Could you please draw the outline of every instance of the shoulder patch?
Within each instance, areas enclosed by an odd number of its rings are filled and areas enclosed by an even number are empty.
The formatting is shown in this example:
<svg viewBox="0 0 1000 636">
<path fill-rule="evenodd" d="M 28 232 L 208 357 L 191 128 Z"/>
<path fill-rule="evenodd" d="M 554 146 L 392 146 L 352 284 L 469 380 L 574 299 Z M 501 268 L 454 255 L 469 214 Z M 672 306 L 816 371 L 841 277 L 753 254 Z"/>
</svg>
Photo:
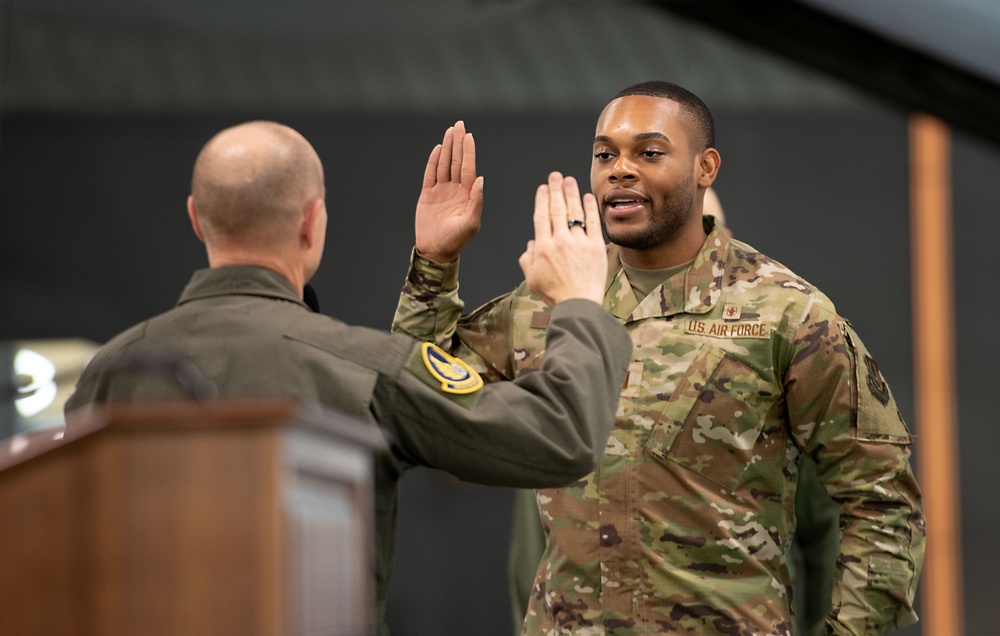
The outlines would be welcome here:
<svg viewBox="0 0 1000 636">
<path fill-rule="evenodd" d="M 840 324 L 851 358 L 854 407 L 856 415 L 856 437 L 862 441 L 907 444 L 911 443 L 911 435 L 896 405 L 888 385 L 874 359 L 851 326 L 844 322 Z"/>
<path fill-rule="evenodd" d="M 421 346 L 421 357 L 425 366 L 432 376 L 441 383 L 440 387 L 443 392 L 462 395 L 475 392 L 482 388 L 484 383 L 480 375 L 462 360 L 450 355 L 432 343 L 425 342 Z"/>
</svg>

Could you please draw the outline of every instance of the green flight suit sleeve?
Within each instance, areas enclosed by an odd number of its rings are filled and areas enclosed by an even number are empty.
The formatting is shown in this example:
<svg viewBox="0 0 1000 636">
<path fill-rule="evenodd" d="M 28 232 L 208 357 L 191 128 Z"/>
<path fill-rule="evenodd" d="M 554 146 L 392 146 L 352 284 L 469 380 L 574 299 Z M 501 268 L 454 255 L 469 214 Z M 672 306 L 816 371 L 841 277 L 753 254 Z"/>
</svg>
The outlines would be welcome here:
<svg viewBox="0 0 1000 636">
<path fill-rule="evenodd" d="M 913 603 L 924 552 L 925 528 L 921 495 L 909 461 L 911 437 L 877 365 L 847 321 L 817 308 L 814 302 L 794 333 L 785 379 L 787 406 L 793 435 L 802 449 L 816 462 L 819 480 L 842 509 L 840 551 L 827 625 L 828 633 L 853 636 L 879 634 L 917 622 Z"/>
<path fill-rule="evenodd" d="M 439 370 L 442 358 L 438 352 L 417 344 L 391 387 L 381 386 L 374 404 L 377 419 L 390 430 L 396 454 L 408 462 L 445 470 L 460 478 L 490 485 L 531 488 L 561 486 L 591 471 L 601 456 L 614 419 L 620 389 L 633 345 L 625 329 L 597 303 L 574 298 L 554 306 L 546 338 L 548 350 L 542 369 L 511 382 L 500 382 L 470 391 L 461 371 L 456 371 L 456 389 L 449 388 L 447 365 Z"/>
</svg>

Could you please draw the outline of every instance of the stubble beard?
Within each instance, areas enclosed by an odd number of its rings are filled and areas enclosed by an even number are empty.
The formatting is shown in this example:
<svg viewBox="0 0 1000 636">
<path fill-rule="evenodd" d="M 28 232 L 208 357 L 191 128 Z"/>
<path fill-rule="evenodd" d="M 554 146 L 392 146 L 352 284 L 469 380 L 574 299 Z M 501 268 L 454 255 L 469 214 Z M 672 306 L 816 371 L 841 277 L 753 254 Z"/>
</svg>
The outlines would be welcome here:
<svg viewBox="0 0 1000 636">
<path fill-rule="evenodd" d="M 693 201 L 684 201 L 677 195 L 670 197 L 651 209 L 649 221 L 645 226 L 631 230 L 609 230 L 605 218 L 606 205 L 601 206 L 601 218 L 606 234 L 611 242 L 621 247 L 636 250 L 645 250 L 657 247 L 666 243 L 679 234 L 689 217 L 693 206 Z"/>
</svg>

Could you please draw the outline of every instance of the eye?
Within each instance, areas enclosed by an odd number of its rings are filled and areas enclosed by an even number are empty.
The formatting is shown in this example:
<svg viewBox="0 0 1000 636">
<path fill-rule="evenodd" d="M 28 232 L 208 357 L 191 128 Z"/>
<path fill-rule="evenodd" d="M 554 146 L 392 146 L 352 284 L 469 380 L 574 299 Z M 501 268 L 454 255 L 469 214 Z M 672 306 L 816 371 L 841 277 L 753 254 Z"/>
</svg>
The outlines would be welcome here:
<svg viewBox="0 0 1000 636">
<path fill-rule="evenodd" d="M 648 149 L 650 150 L 645 150 L 640 153 L 640 156 L 644 158 L 656 158 L 661 156 L 665 154 L 664 152 L 657 150 Z"/>
<path fill-rule="evenodd" d="M 599 150 L 594 153 L 595 159 L 602 161 L 606 161 L 611 159 L 613 155 L 610 151 L 603 150 Z"/>
</svg>

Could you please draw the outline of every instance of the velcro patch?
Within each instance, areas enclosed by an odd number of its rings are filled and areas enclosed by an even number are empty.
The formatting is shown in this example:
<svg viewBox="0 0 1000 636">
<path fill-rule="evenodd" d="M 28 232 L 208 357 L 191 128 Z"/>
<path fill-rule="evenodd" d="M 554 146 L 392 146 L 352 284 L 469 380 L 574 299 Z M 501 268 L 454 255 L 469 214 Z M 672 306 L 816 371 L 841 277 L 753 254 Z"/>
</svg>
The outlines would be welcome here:
<svg viewBox="0 0 1000 636">
<path fill-rule="evenodd" d="M 426 342 L 421 345 L 421 356 L 425 366 L 434 378 L 439 381 L 443 392 L 462 395 L 476 392 L 484 386 L 484 382 L 480 375 L 465 362 L 448 354 L 434 344 Z"/>
<path fill-rule="evenodd" d="M 550 321 L 550 313 L 548 312 L 539 310 L 532 313 L 531 318 L 530 328 L 535 329 L 543 329 L 547 327 Z"/>
<path fill-rule="evenodd" d="M 745 321 L 735 322 L 707 321 L 688 319 L 685 325 L 685 333 L 696 335 L 724 338 L 749 338 L 768 339 L 770 335 L 770 325 L 762 321 Z"/>
<path fill-rule="evenodd" d="M 911 436 L 897 408 L 888 385 L 874 359 L 851 326 L 843 321 L 840 326 L 849 350 L 853 372 L 854 396 L 857 421 L 856 434 L 858 439 L 864 441 L 896 443 L 907 444 L 911 442 Z"/>
</svg>

